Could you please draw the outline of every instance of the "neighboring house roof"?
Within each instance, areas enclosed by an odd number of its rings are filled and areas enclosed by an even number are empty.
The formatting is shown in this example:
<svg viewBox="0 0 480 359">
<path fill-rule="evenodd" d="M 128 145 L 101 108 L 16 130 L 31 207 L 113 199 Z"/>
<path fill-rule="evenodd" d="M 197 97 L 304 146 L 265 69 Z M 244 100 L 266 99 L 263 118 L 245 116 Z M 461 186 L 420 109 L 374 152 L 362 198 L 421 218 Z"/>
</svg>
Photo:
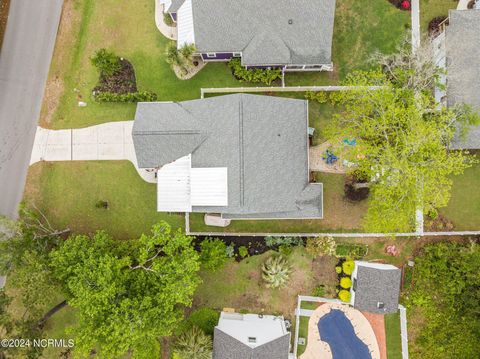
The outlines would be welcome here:
<svg viewBox="0 0 480 359">
<path fill-rule="evenodd" d="M 187 2 L 191 4 L 193 17 L 193 30 L 188 23 L 182 25 L 182 18 L 178 18 L 179 33 L 183 32 L 182 28 L 187 26 L 192 35 L 198 52 L 242 52 L 242 63 L 247 66 L 254 65 L 282 65 L 286 64 L 309 65 L 331 64 L 331 54 L 335 7 L 335 0 L 241 0 L 186 0 L 182 8 L 187 6 Z M 179 47 L 183 44 L 179 36 Z"/>
<path fill-rule="evenodd" d="M 451 10 L 450 15 L 449 24 L 446 29 L 446 41 L 447 87 L 447 102 L 448 106 L 452 106 L 458 103 L 465 103 L 471 105 L 480 112 L 480 10 Z M 480 126 L 473 126 L 466 139 L 462 139 L 457 136 L 453 143 L 453 148 L 477 149 L 480 148 Z"/>
<path fill-rule="evenodd" d="M 396 312 L 398 309 L 400 290 L 401 276 L 401 270 L 392 265 L 359 261 L 355 261 L 355 269 L 352 277 L 354 280 L 354 285 L 352 288 L 352 296 L 353 304 L 356 309 L 363 310 L 370 312 L 383 314 Z"/>
<path fill-rule="evenodd" d="M 222 213 L 225 218 L 322 218 L 322 199 L 323 192 L 321 184 L 309 184 L 308 151 L 308 101 L 302 100 L 243 94 L 236 94 L 176 103 L 138 103 L 133 130 L 133 139 L 139 168 L 159 168 L 191 153 L 191 168 L 207 168 L 212 167 L 228 169 L 228 206 L 191 206 L 194 212 Z"/>
<path fill-rule="evenodd" d="M 270 316 L 266 315 L 262 317 L 254 314 L 222 313 L 218 325 L 214 330 L 214 340 L 213 359 L 288 359 L 289 355 L 290 341 L 290 333 L 286 330 L 283 317 Z"/>
</svg>

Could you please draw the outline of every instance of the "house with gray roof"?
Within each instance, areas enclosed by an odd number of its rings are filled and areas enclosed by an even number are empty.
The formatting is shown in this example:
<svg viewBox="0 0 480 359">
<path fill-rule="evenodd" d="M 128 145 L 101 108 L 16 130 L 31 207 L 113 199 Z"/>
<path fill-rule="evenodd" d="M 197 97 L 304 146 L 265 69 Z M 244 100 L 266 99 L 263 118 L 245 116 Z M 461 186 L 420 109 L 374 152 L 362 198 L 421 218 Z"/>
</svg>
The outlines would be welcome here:
<svg viewBox="0 0 480 359">
<path fill-rule="evenodd" d="M 230 313 L 222 312 L 218 324 L 214 330 L 213 359 L 288 359 L 290 350 L 290 332 L 287 331 L 284 318 L 280 316 L 250 314 Z"/>
<path fill-rule="evenodd" d="M 360 261 L 355 261 L 355 268 L 352 274 L 351 303 L 356 309 L 374 313 L 385 314 L 397 312 L 399 303 L 401 276 L 401 270 L 393 265 Z"/>
<path fill-rule="evenodd" d="M 323 217 L 323 187 L 321 183 L 309 183 L 309 173 L 308 102 L 304 100 L 245 94 L 234 94 L 203 99 L 179 102 L 160 102 L 138 103 L 132 132 L 135 152 L 139 168 L 149 169 L 157 172 L 157 210 L 163 212 L 194 212 L 219 214 L 224 219 L 310 219 Z"/>
<path fill-rule="evenodd" d="M 472 10 L 450 10 L 448 24 L 445 29 L 434 41 L 439 60 L 438 64 L 446 69 L 446 76 L 443 78 L 446 86 L 446 92 L 440 91 L 441 96 L 437 96 L 437 100 L 441 100 L 449 107 L 464 103 L 473 106 L 473 108 L 480 112 L 480 10 L 470 9 Z M 480 149 L 480 126 L 472 126 L 466 138 L 457 135 L 451 146 L 456 149 Z"/>
<path fill-rule="evenodd" d="M 335 9 L 335 0 L 242 0 L 162 0 L 166 10 L 177 23 L 178 49 L 187 44 L 194 44 L 198 54 L 206 61 L 226 61 L 234 57 L 240 57 L 242 65 L 249 67 L 273 67 L 282 68 L 287 71 L 329 71 L 333 69 L 331 55 Z"/>
</svg>

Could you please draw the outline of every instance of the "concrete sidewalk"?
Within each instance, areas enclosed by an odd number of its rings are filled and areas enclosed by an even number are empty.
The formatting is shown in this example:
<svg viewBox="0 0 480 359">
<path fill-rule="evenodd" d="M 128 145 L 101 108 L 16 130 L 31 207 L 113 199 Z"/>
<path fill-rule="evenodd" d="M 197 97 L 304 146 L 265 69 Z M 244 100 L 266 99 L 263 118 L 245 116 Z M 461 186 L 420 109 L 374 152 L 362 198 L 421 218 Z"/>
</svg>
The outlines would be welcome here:
<svg viewBox="0 0 480 359">
<path fill-rule="evenodd" d="M 30 165 L 40 161 L 76 161 L 99 160 L 127 160 L 133 163 L 140 176 L 146 181 L 150 183 L 156 183 L 155 173 L 138 168 L 133 143 L 132 133 L 133 121 L 123 121 L 119 122 L 112 122 L 79 129 L 51 130 L 37 127 L 37 131 L 30 161 Z"/>
</svg>

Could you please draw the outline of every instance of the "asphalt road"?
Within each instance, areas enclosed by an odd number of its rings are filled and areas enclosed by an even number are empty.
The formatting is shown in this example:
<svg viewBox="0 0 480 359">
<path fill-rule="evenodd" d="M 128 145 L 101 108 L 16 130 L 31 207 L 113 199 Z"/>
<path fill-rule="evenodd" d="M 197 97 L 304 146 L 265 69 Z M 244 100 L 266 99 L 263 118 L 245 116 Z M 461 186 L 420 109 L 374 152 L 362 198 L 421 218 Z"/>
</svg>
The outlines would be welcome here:
<svg viewBox="0 0 480 359">
<path fill-rule="evenodd" d="M 3 46 L 0 53 L 0 214 L 12 218 L 17 218 L 18 205 L 22 198 L 36 127 L 38 121 L 46 82 L 61 14 L 63 0 L 12 0 Z"/>
</svg>

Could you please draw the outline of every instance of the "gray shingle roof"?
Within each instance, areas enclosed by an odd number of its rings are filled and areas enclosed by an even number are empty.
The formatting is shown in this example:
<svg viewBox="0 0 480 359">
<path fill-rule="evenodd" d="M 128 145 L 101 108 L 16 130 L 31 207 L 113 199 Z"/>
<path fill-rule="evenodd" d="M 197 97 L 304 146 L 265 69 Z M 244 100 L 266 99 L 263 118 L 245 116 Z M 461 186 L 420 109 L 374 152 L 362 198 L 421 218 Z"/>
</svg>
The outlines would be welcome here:
<svg viewBox="0 0 480 359">
<path fill-rule="evenodd" d="M 320 185 L 308 185 L 308 137 L 307 133 L 308 103 L 303 100 L 244 94 L 237 94 L 177 103 L 138 103 L 133 133 L 134 144 L 140 167 L 159 167 L 192 152 L 192 167 L 228 167 L 228 207 L 193 207 L 193 211 L 216 213 L 242 217 L 255 214 L 269 214 L 269 219 L 284 215 L 288 218 L 322 218 L 322 191 Z"/>
<path fill-rule="evenodd" d="M 170 7 L 168 8 L 168 12 L 172 13 L 176 13 L 181 6 L 185 1 L 186 0 L 172 0 L 171 3 Z"/>
<path fill-rule="evenodd" d="M 447 102 L 448 106 L 452 106 L 458 103 L 466 103 L 471 105 L 480 111 L 480 10 L 452 10 L 450 13 L 450 23 L 446 30 L 447 83 Z M 476 149 L 480 148 L 480 126 L 474 126 L 471 130 L 466 139 L 462 139 L 457 136 L 453 143 L 453 148 L 461 148 Z"/>
<path fill-rule="evenodd" d="M 290 334 L 285 335 L 272 341 L 255 348 L 251 348 L 217 328 L 214 328 L 214 340 L 213 359 L 288 359 L 290 340 Z"/>
<path fill-rule="evenodd" d="M 357 270 L 356 287 L 354 301 L 354 307 L 360 310 L 364 310 L 374 313 L 392 313 L 397 311 L 398 307 L 400 291 L 401 273 L 400 269 L 380 269 L 367 267 L 358 265 Z M 378 302 L 383 302 L 385 306 L 383 310 L 376 307 Z"/>
<path fill-rule="evenodd" d="M 333 33 L 335 6 L 335 0 L 241 0 L 192 0 L 195 38 L 195 44 L 199 52 L 243 52 L 242 61 L 244 65 L 301 64 L 330 64 Z"/>
</svg>

